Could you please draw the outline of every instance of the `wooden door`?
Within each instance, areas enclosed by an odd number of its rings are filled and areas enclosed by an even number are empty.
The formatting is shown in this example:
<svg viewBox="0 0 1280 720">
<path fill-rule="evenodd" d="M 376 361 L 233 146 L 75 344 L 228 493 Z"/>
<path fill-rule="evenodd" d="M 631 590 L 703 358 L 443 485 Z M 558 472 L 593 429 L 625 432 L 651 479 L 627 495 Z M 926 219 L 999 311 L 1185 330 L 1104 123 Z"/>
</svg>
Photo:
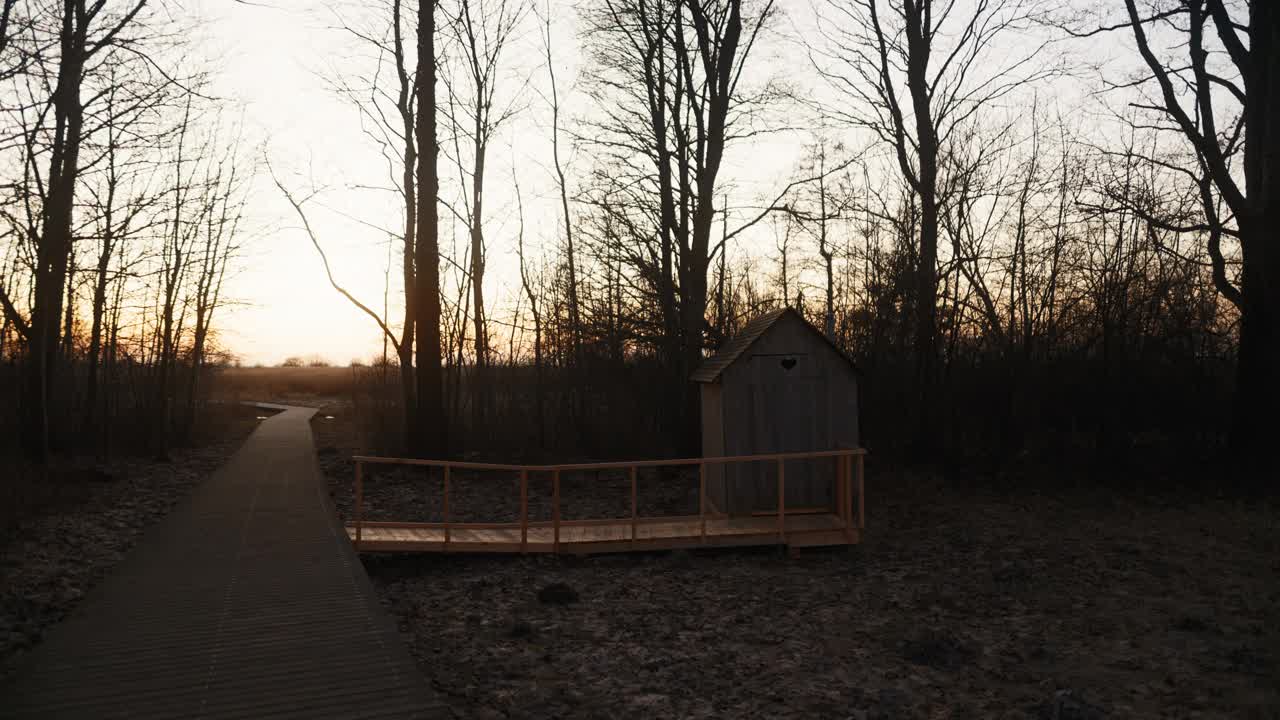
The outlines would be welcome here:
<svg viewBox="0 0 1280 720">
<path fill-rule="evenodd" d="M 817 449 L 819 429 L 819 386 L 817 369 L 810 355 L 803 353 L 753 355 L 750 360 L 752 367 L 751 397 L 754 414 L 752 425 L 752 445 L 761 453 L 803 452 Z M 816 485 L 815 461 L 789 461 L 786 466 L 786 505 L 791 508 L 812 507 L 823 504 Z M 776 512 L 778 504 L 776 462 L 758 463 L 754 510 Z"/>
</svg>

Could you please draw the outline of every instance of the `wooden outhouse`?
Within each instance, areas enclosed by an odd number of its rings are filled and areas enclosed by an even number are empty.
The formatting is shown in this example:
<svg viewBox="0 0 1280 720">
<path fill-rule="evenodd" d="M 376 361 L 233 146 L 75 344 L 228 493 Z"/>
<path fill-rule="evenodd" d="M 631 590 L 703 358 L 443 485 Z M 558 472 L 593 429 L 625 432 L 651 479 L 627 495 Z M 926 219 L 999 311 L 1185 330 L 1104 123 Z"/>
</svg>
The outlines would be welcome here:
<svg viewBox="0 0 1280 720">
<path fill-rule="evenodd" d="M 858 406 L 858 371 L 850 359 L 794 309 L 786 308 L 765 313 L 749 322 L 741 333 L 726 343 L 691 376 L 700 385 L 703 456 L 708 457 L 830 450 L 859 447 Z M 778 511 L 777 465 L 772 461 L 707 466 L 707 496 L 715 510 L 732 515 Z M 785 494 L 787 513 L 830 508 L 835 505 L 836 461 L 832 458 L 791 460 L 786 463 Z"/>
</svg>

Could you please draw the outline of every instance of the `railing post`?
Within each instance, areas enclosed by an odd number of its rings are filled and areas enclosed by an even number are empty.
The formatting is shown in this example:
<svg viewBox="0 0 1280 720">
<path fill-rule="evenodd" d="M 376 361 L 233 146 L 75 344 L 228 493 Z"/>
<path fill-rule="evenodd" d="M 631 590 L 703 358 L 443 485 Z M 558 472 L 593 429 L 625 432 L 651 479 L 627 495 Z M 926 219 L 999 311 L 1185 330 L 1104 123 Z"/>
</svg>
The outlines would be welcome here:
<svg viewBox="0 0 1280 720">
<path fill-rule="evenodd" d="M 778 534 L 780 543 L 785 544 L 785 460 L 781 458 L 777 459 L 778 479 Z"/>
<path fill-rule="evenodd" d="M 559 553 L 560 537 L 560 522 L 561 518 L 560 505 L 560 469 L 553 470 L 553 552 Z"/>
<path fill-rule="evenodd" d="M 363 472 L 363 464 L 360 460 L 355 462 L 355 521 L 356 529 L 355 548 L 359 552 L 362 538 L 362 520 Z"/>
<path fill-rule="evenodd" d="M 637 467 L 631 466 L 629 470 L 631 489 L 631 543 L 634 548 L 637 538 L 638 499 L 637 486 Z"/>
<path fill-rule="evenodd" d="M 864 484 L 864 457 L 861 453 L 856 456 L 856 473 L 858 500 L 858 528 L 861 530 L 865 529 L 865 507 Z"/>
<path fill-rule="evenodd" d="M 852 480 L 852 455 L 845 455 L 840 458 L 841 468 L 841 517 L 847 527 L 852 525 L 850 508 L 851 504 Z"/>
<path fill-rule="evenodd" d="M 841 455 L 834 458 L 835 466 L 834 489 L 834 508 L 842 526 L 846 524 L 845 507 L 845 456 Z"/>
<path fill-rule="evenodd" d="M 449 518 L 450 502 L 450 484 L 451 466 L 445 465 L 443 471 L 443 512 L 442 514 L 444 526 L 444 549 L 447 553 L 449 547 L 451 535 Z"/>
<path fill-rule="evenodd" d="M 704 462 L 699 462 L 700 504 L 699 508 L 700 522 L 700 540 L 704 545 L 706 541 L 707 520 L 706 522 L 706 467 Z"/>
<path fill-rule="evenodd" d="M 528 510 L 527 496 L 528 490 L 528 473 L 527 469 L 520 470 L 520 500 L 521 506 L 520 510 L 521 520 L 521 550 L 522 554 L 527 552 Z"/>
<path fill-rule="evenodd" d="M 839 510 L 839 519 L 846 542 L 852 542 L 852 515 L 851 511 L 852 475 L 852 455 L 846 454 L 838 457 L 839 476 L 838 480 L 839 488 L 838 506 Z"/>
</svg>

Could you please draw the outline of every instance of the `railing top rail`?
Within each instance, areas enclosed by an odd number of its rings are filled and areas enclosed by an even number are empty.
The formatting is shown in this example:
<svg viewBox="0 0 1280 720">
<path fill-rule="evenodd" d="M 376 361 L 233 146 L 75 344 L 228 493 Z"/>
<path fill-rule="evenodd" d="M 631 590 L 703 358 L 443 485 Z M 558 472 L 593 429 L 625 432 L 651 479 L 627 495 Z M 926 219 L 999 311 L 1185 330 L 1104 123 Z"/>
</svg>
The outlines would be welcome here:
<svg viewBox="0 0 1280 720">
<path fill-rule="evenodd" d="M 373 456 L 354 456 L 353 461 L 377 464 L 388 464 L 481 470 L 550 472 L 558 471 L 617 469 L 640 467 L 684 466 L 706 464 L 727 464 L 737 462 L 813 459 L 832 457 L 866 455 L 867 451 L 861 447 L 834 450 L 695 458 L 684 458 L 653 460 L 595 462 L 542 465 L 520 465 L 441 460 L 429 460 Z"/>
<path fill-rule="evenodd" d="M 866 455 L 864 448 L 784 453 L 773 453 L 748 455 L 632 461 L 615 461 L 584 463 L 575 463 L 544 466 L 549 470 L 625 469 L 631 467 L 684 466 L 706 464 L 728 464 L 736 462 L 752 462 L 776 460 L 795 460 L 857 455 Z"/>
<path fill-rule="evenodd" d="M 357 455 L 352 457 L 354 461 L 378 464 L 408 465 L 434 467 L 447 467 L 464 469 L 487 470 L 505 470 L 514 471 L 543 469 L 543 466 L 484 463 L 461 461 L 433 460 L 423 459 Z"/>
</svg>

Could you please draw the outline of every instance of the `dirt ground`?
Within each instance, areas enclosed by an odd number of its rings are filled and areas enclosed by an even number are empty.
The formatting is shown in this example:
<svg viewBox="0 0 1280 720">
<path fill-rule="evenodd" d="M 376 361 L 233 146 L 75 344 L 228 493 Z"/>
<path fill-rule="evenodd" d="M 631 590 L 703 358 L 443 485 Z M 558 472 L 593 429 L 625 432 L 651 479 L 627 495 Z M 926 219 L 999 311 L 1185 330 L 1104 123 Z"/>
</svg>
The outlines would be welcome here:
<svg viewBox="0 0 1280 720">
<path fill-rule="evenodd" d="M 878 467 L 869 459 L 867 542 L 852 549 L 807 550 L 794 560 L 777 548 L 559 558 L 503 556 L 367 556 L 365 564 L 425 675 L 460 717 L 969 718 L 1280 718 L 1280 510 L 1274 501 L 1239 502 L 1076 490 L 1050 494 L 961 489 L 952 481 Z M 340 512 L 349 512 L 351 433 L 337 405 L 316 420 L 317 447 Z M 435 482 L 389 473 L 371 481 L 366 497 L 374 514 L 431 516 Z M 654 508 L 683 507 L 692 498 L 685 478 L 669 477 L 667 488 L 651 491 Z M 510 497 L 509 480 L 490 478 L 491 490 L 472 490 L 471 502 Z M 612 512 L 613 499 L 587 500 L 577 510 Z M 584 481 L 563 495 L 609 489 Z"/>
<path fill-rule="evenodd" d="M 100 462 L 90 458 L 61 458 L 45 478 L 20 477 L 9 484 L 26 482 L 40 497 L 31 497 L 20 517 L 9 517 L 0 532 L 0 680 L 12 672 L 46 632 L 74 609 L 82 597 L 125 555 L 145 529 L 161 518 L 231 456 L 258 423 L 263 411 L 238 405 L 211 406 L 207 431 L 197 438 L 197 447 L 174 449 L 165 460 L 131 457 Z"/>
</svg>

